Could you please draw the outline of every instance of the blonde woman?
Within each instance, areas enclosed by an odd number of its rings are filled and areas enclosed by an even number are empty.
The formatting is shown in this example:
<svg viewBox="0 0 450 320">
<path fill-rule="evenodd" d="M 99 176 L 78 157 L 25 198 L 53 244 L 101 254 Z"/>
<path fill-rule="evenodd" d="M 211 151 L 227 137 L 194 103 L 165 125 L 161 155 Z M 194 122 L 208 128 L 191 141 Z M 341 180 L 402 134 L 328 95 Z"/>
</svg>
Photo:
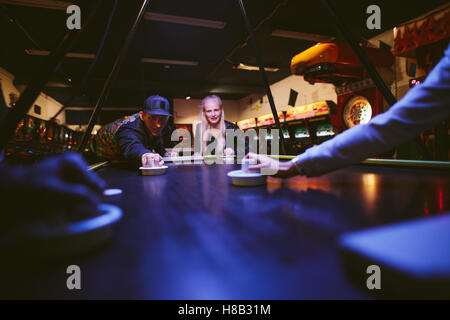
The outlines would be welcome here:
<svg viewBox="0 0 450 320">
<path fill-rule="evenodd" d="M 236 125 L 230 122 L 226 121 L 221 99 L 215 95 L 206 96 L 202 101 L 200 115 L 201 123 L 197 125 L 196 136 L 197 140 L 195 154 L 200 154 L 205 155 L 208 153 L 219 155 L 229 156 L 235 154 L 235 150 L 231 148 L 226 148 L 226 129 L 239 129 Z M 208 150 L 208 146 L 216 141 L 218 142 L 214 150 Z"/>
</svg>

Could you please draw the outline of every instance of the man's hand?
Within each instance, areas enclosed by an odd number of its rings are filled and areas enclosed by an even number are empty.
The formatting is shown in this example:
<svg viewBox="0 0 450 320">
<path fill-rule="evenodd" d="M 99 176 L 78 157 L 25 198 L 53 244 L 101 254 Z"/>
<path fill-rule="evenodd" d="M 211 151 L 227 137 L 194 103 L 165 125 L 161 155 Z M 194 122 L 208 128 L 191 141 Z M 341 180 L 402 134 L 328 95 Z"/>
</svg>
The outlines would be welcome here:
<svg viewBox="0 0 450 320">
<path fill-rule="evenodd" d="M 155 166 L 163 166 L 164 162 L 162 158 L 159 154 L 155 153 L 144 153 L 141 158 L 142 166 L 145 167 L 152 167 L 152 162 L 154 165 Z"/>
<path fill-rule="evenodd" d="M 250 153 L 245 156 L 246 159 L 255 159 L 257 162 L 257 164 L 249 166 L 248 171 L 251 172 L 259 172 L 262 170 L 269 170 L 273 172 L 273 176 L 281 178 L 288 178 L 299 174 L 299 173 L 295 165 L 291 161 L 285 162 L 280 162 L 265 155 L 259 155 L 254 153 Z M 264 171 L 261 172 L 264 173 Z"/>
<path fill-rule="evenodd" d="M 234 150 L 231 148 L 226 148 L 224 151 L 224 156 L 230 156 L 234 155 Z"/>
<path fill-rule="evenodd" d="M 66 153 L 61 155 L 52 157 L 27 167 L 5 166 L 0 171 L 3 180 L 0 184 L 1 201 L 6 209 L 2 218 L 11 221 L 17 221 L 32 218 L 39 218 L 48 215 L 62 216 L 66 213 L 76 213 L 80 215 L 88 215 L 96 212 L 97 207 L 101 200 L 102 192 L 106 185 L 94 172 L 89 172 L 87 164 L 78 153 Z"/>
</svg>

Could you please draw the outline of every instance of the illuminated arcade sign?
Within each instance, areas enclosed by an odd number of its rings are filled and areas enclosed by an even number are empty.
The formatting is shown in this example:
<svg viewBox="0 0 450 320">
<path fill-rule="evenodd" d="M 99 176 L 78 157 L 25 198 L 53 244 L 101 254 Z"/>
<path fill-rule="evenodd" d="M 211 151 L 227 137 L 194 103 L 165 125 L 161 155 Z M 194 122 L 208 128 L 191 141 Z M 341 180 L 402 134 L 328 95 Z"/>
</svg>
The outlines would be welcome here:
<svg viewBox="0 0 450 320">
<path fill-rule="evenodd" d="M 315 117 L 330 114 L 330 108 L 325 100 L 318 102 L 302 106 L 292 108 L 287 110 L 286 115 L 286 121 L 289 121 L 302 119 Z"/>
<path fill-rule="evenodd" d="M 343 117 L 345 125 L 350 128 L 359 124 L 364 124 L 368 122 L 372 117 L 372 107 L 370 103 L 366 97 L 360 96 L 355 96 L 346 103 L 343 110 Z"/>
<path fill-rule="evenodd" d="M 268 115 L 264 115 L 257 118 L 257 123 L 258 127 L 263 126 L 271 125 L 275 123 L 275 122 L 274 118 L 272 114 L 266 114 Z M 284 117 L 283 112 L 278 112 L 278 117 L 281 123 L 282 122 L 284 121 Z"/>
<path fill-rule="evenodd" d="M 251 118 L 249 119 L 248 119 L 237 122 L 238 127 L 242 130 L 245 130 L 251 128 L 255 128 L 256 126 L 256 122 L 255 118 Z"/>
</svg>

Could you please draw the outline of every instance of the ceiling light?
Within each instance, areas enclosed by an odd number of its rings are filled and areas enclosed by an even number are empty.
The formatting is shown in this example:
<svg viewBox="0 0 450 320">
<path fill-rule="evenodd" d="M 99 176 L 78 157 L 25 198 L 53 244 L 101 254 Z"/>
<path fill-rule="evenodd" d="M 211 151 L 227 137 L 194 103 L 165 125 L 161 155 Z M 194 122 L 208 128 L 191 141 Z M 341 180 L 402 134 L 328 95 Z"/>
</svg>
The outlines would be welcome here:
<svg viewBox="0 0 450 320">
<path fill-rule="evenodd" d="M 257 66 L 249 65 L 241 63 L 240 62 L 237 66 L 233 66 L 233 69 L 238 69 L 250 71 L 259 71 L 259 67 Z M 275 72 L 279 71 L 279 68 L 277 67 L 264 67 L 264 70 L 270 72 Z"/>
<path fill-rule="evenodd" d="M 155 63 L 169 65 L 180 65 L 193 66 L 197 66 L 199 63 L 196 61 L 192 61 L 172 60 L 163 59 L 149 58 L 141 58 L 141 62 L 144 63 Z"/>
<path fill-rule="evenodd" d="M 328 36 L 316 34 L 298 32 L 294 31 L 278 29 L 277 29 L 273 31 L 271 35 L 273 36 L 287 38 L 302 40 L 317 42 L 329 42 L 335 40 L 335 37 Z"/>
<path fill-rule="evenodd" d="M 93 59 L 95 58 L 95 54 L 81 53 L 70 52 L 66 53 L 65 57 L 74 58 Z M 50 54 L 50 51 L 43 50 L 27 49 L 24 51 L 29 55 L 42 56 L 46 56 Z"/>
<path fill-rule="evenodd" d="M 187 25 L 203 27 L 217 29 L 222 29 L 226 26 L 226 22 L 211 20 L 201 19 L 188 17 L 171 15 L 151 12 L 146 12 L 144 16 L 145 19 L 148 20 L 156 21 L 173 23 Z"/>
</svg>

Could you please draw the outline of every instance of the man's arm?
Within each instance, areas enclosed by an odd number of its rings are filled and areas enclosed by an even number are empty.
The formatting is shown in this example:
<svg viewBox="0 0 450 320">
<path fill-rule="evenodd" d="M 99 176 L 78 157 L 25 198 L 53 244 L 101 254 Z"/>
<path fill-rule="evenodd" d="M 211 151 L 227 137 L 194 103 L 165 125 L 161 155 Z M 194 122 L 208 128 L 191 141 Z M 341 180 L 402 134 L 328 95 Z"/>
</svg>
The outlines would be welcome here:
<svg viewBox="0 0 450 320">
<path fill-rule="evenodd" d="M 387 111 L 373 118 L 368 124 L 358 125 L 315 147 L 309 149 L 304 153 L 292 160 L 303 173 L 309 176 L 316 176 L 360 161 L 372 156 L 380 154 L 416 136 L 424 130 L 431 127 L 440 121 L 446 120 L 450 115 L 450 46 L 441 60 L 429 75 L 423 84 L 413 88 L 398 102 Z"/>
<path fill-rule="evenodd" d="M 153 152 L 145 148 L 144 142 L 144 138 L 141 132 L 134 129 L 123 126 L 118 130 L 117 135 L 118 142 L 120 151 L 121 151 L 125 159 L 135 165 L 140 166 L 141 164 L 141 158 L 144 154 Z"/>
<path fill-rule="evenodd" d="M 162 133 L 160 136 L 156 137 L 155 136 L 156 144 L 154 148 L 155 152 L 159 154 L 163 157 L 166 155 L 166 150 L 165 148 Z"/>
</svg>

